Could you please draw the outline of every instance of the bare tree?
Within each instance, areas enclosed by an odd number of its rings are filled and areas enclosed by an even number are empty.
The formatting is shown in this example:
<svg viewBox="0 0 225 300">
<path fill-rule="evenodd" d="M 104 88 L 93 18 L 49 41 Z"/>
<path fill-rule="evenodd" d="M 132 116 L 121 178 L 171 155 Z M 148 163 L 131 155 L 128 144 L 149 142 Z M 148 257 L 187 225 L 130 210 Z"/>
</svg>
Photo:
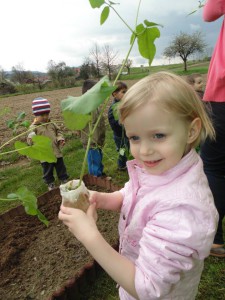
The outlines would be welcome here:
<svg viewBox="0 0 225 300">
<path fill-rule="evenodd" d="M 27 80 L 35 78 L 31 71 L 26 71 L 21 63 L 17 65 L 12 67 L 12 71 L 11 80 L 14 82 L 18 82 L 16 83 L 22 84 L 26 83 Z"/>
<path fill-rule="evenodd" d="M 74 78 L 75 80 L 75 72 L 74 68 L 67 66 L 65 62 L 61 61 L 63 62 L 56 63 L 52 60 L 51 59 L 48 63 L 47 70 L 48 70 L 48 74 L 54 83 L 54 84 L 58 84 L 57 83 L 61 86 L 65 86 L 68 84 L 69 78 Z"/>
<path fill-rule="evenodd" d="M 103 64 L 102 62 L 103 68 L 107 71 L 110 81 L 112 77 L 112 74 L 115 68 L 115 64 L 118 54 L 118 52 L 115 52 L 112 47 L 111 47 L 108 45 L 104 45 L 102 49 L 103 51 Z"/>
<path fill-rule="evenodd" d="M 134 62 L 130 59 L 127 59 L 127 60 L 124 66 L 128 69 L 127 70 L 128 74 L 130 74 L 130 70 L 133 63 Z M 124 60 L 123 61 L 124 63 Z"/>
<path fill-rule="evenodd" d="M 101 76 L 101 69 L 102 59 L 102 55 L 101 50 L 98 44 L 96 42 L 93 47 L 90 51 L 90 58 L 93 63 L 95 67 L 95 69 L 97 73 L 97 78 L 100 78 Z"/>
<path fill-rule="evenodd" d="M 0 65 L 0 82 L 4 81 L 6 78 L 6 74 L 2 67 Z"/>
<path fill-rule="evenodd" d="M 206 44 L 202 36 L 202 32 L 197 31 L 192 34 L 193 35 L 185 33 L 182 32 L 173 39 L 170 44 L 167 48 L 165 48 L 163 55 L 166 57 L 170 58 L 178 56 L 180 56 L 184 63 L 184 70 L 187 71 L 187 61 L 189 56 L 195 53 L 201 53 L 205 50 Z"/>
</svg>

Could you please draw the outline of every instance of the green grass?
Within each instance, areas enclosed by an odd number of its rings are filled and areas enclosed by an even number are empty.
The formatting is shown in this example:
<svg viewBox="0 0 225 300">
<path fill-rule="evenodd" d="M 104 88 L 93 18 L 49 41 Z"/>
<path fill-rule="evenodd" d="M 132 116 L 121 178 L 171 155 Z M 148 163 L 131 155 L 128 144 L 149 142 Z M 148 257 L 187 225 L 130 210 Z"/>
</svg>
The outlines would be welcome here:
<svg viewBox="0 0 225 300">
<path fill-rule="evenodd" d="M 38 160 L 30 160 L 30 162 L 24 166 L 20 166 L 18 159 L 19 155 L 14 153 L 6 156 L 1 156 L 1 161 L 5 161 L 10 163 L 14 163 L 18 161 L 18 165 L 16 164 L 9 167 L 3 168 L 0 169 L 0 198 L 6 198 L 8 194 L 16 191 L 20 186 L 25 186 L 37 196 L 47 191 L 47 187 L 42 180 L 42 168 Z M 79 138 L 72 134 L 67 136 L 67 141 L 63 151 L 64 160 L 67 167 L 67 171 L 71 178 L 79 178 L 81 168 L 84 155 L 84 150 L 80 141 Z M 117 171 L 117 154 L 115 145 L 112 136 L 112 131 L 108 129 L 107 133 L 103 157 L 104 170 L 108 176 L 112 177 L 115 184 L 122 186 L 124 182 L 128 179 L 127 173 Z M 11 202 L 6 202 L 0 201 L 0 213 L 17 205 L 19 203 Z M 56 179 L 56 184 L 60 184 L 59 183 Z M 6 149 L 10 151 L 10 148 Z"/>
<path fill-rule="evenodd" d="M 225 290 L 225 284 L 224 286 L 225 278 L 225 260 L 217 258 L 212 257 L 208 257 L 205 261 L 205 265 L 204 269 L 200 283 L 198 292 L 196 300 L 224 300 Z M 93 285 L 91 285 L 86 289 L 81 291 L 81 300 L 97 300 L 119 300 L 118 294 L 118 290 L 115 283 L 102 269 L 97 272 L 97 278 Z"/>
<path fill-rule="evenodd" d="M 142 67 L 137 67 L 131 68 L 131 70 L 130 74 L 126 75 L 122 75 L 120 76 L 120 80 L 131 80 L 140 79 L 148 75 L 149 74 L 155 73 L 161 71 L 165 71 L 172 72 L 178 75 L 188 75 L 194 73 L 206 74 L 208 70 L 209 62 L 188 62 L 187 67 L 187 71 L 184 71 L 184 67 L 183 63 L 177 64 L 166 65 L 156 66 L 146 67 L 140 68 Z"/>
</svg>

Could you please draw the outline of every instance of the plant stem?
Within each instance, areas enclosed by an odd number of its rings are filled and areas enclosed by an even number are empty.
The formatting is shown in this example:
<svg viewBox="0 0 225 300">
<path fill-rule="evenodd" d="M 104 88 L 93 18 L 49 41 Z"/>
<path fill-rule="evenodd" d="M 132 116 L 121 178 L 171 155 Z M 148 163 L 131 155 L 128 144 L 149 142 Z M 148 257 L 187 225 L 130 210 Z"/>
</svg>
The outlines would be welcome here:
<svg viewBox="0 0 225 300">
<path fill-rule="evenodd" d="M 140 0 L 138 6 L 136 18 L 135 25 L 135 29 L 137 25 L 139 12 L 141 3 L 142 0 Z"/>
<path fill-rule="evenodd" d="M 116 8 L 112 7 L 114 6 L 109 3 L 104 2 L 117 14 L 117 15 L 126 26 L 132 33 L 135 33 L 132 29 L 126 22 L 119 14 L 115 9 Z"/>
<path fill-rule="evenodd" d="M 0 201 L 18 201 L 19 199 L 20 198 L 8 199 L 0 198 Z"/>
<path fill-rule="evenodd" d="M 4 148 L 4 147 L 8 145 L 15 140 L 24 135 L 34 130 L 34 128 L 31 128 L 14 137 L 2 145 L 0 146 L 0 150 Z M 58 123 L 60 122 L 61 124 L 61 121 L 52 121 L 54 122 L 49 122 L 38 125 L 34 125 L 35 127 L 35 128 L 46 125 L 47 124 Z"/>
<path fill-rule="evenodd" d="M 90 148 L 92 137 L 105 110 L 110 97 L 108 97 L 104 102 L 103 106 L 93 128 L 91 127 L 93 126 L 89 125 L 90 126 L 90 130 L 88 136 L 88 142 L 85 153 L 83 161 L 81 170 L 79 183 L 78 187 L 80 186 L 83 179 L 84 174 L 85 170 L 86 163 L 88 152 Z M 113 87 L 115 85 L 121 73 L 133 47 L 134 43 L 136 39 L 136 33 L 135 36 L 131 44 L 125 59 L 115 79 L 113 83 Z M 91 124 L 90 122 L 88 123 Z"/>
</svg>

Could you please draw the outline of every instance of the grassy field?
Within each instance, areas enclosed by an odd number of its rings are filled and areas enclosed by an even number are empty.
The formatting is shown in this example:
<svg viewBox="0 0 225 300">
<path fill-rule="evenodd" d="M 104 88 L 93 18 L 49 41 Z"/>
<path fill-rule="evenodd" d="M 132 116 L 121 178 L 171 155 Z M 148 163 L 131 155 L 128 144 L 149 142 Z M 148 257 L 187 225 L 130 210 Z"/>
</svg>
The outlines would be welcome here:
<svg viewBox="0 0 225 300">
<path fill-rule="evenodd" d="M 205 61 L 204 62 L 200 61 L 202 62 L 188 62 L 188 66 L 187 71 L 184 71 L 184 67 L 182 63 L 178 64 L 173 64 L 169 65 L 159 66 L 143 67 L 137 67 L 131 68 L 131 70 L 130 74 L 126 75 L 122 75 L 120 76 L 120 80 L 140 79 L 150 74 L 161 71 L 167 71 L 172 72 L 178 75 L 188 75 L 193 73 L 206 74 L 208 70 L 209 62 Z"/>
<path fill-rule="evenodd" d="M 42 170 L 39 162 L 32 160 L 28 161 L 24 164 L 21 164 L 20 159 L 18 162 L 18 155 L 12 154 L 3 159 L 7 162 L 13 162 L 14 164 L 5 168 L 0 168 L 0 198 L 5 198 L 10 193 L 15 191 L 21 186 L 26 186 L 29 190 L 33 191 L 36 196 L 38 196 L 45 192 L 47 189 L 42 180 Z M 201 279 L 197 300 L 225 300 L 225 259 L 220 259 L 212 257 L 206 258 L 204 271 Z M 81 167 L 81 163 L 83 159 L 84 153 L 80 140 L 75 134 L 68 134 L 66 137 L 66 145 L 63 150 L 65 163 L 71 178 L 78 178 Z M 83 291 L 83 299 L 98 300 L 102 299 L 115 300 L 119 299 L 115 283 L 102 271 L 99 271 L 97 280 L 96 280 L 94 285 Z M 111 176 L 114 183 L 122 186 L 128 179 L 127 173 L 117 171 L 117 166 L 116 162 L 117 158 L 117 154 L 113 140 L 111 131 L 108 127 L 106 142 L 104 149 L 104 158 L 103 162 L 105 166 L 104 170 L 108 176 Z M 0 214 L 5 211 L 18 204 L 19 203 L 0 202 Z M 191 73 L 196 72 L 204 72 L 206 65 L 196 66 L 196 64 L 189 68 Z M 177 73 L 182 72 L 183 65 L 173 65 L 173 72 L 175 69 Z M 139 69 L 135 70 L 132 70 L 132 76 L 136 73 L 137 77 L 141 74 Z M 162 67 L 153 67 L 155 72 L 162 70 Z M 224 225 L 224 232 L 225 230 L 225 223 Z"/>
</svg>

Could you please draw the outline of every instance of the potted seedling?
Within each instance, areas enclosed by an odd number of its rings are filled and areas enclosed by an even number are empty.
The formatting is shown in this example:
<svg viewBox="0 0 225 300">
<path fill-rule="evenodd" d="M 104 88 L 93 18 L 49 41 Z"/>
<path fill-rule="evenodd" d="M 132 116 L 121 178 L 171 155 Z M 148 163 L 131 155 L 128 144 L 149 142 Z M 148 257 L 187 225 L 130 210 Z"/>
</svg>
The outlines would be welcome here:
<svg viewBox="0 0 225 300">
<path fill-rule="evenodd" d="M 89 205 L 88 198 L 88 192 L 82 180 L 84 175 L 87 155 L 89 150 L 94 132 L 100 120 L 112 93 L 116 89 L 115 85 L 124 67 L 135 42 L 137 38 L 140 55 L 148 59 L 150 65 L 155 55 L 156 49 L 154 43 L 155 39 L 159 37 L 160 35 L 159 29 L 157 28 L 158 24 L 145 20 L 144 23 L 137 24 L 139 9 L 141 2 L 140 0 L 139 3 L 135 27 L 134 31 L 119 15 L 120 19 L 121 19 L 131 32 L 130 46 L 126 57 L 116 77 L 116 78 L 112 85 L 107 76 L 103 77 L 99 82 L 86 93 L 79 97 L 68 97 L 67 99 L 63 100 L 61 106 L 66 127 L 72 130 L 81 130 L 89 124 L 88 142 L 85 153 L 79 180 L 73 180 L 65 184 L 60 186 L 60 192 L 62 196 L 62 203 L 66 206 L 81 208 L 85 211 Z M 110 13 L 110 10 L 114 10 L 118 14 L 114 8 L 117 3 L 111 1 L 97 0 L 88 0 L 93 8 L 98 8 L 103 7 L 101 14 L 100 23 L 103 24 L 107 19 Z M 100 114 L 94 127 L 92 129 L 92 114 L 101 104 Z"/>
<path fill-rule="evenodd" d="M 63 199 L 64 205 L 74 206 L 74 202 L 80 203 L 79 193 L 81 192 L 81 197 L 87 205 L 88 191 L 82 182 L 85 170 L 88 151 L 90 147 L 93 134 L 100 120 L 112 93 L 116 89 L 115 84 L 119 77 L 126 63 L 135 42 L 137 39 L 138 48 L 141 56 L 147 59 L 150 66 L 155 55 L 156 49 L 154 42 L 160 36 L 160 32 L 158 28 L 159 24 L 146 20 L 142 23 L 138 23 L 138 19 L 141 0 L 138 3 L 137 15 L 134 28 L 133 30 L 118 13 L 115 8 L 118 4 L 111 1 L 97 0 L 89 0 L 90 4 L 93 8 L 103 8 L 101 13 L 100 22 L 101 26 L 106 21 L 112 10 L 116 13 L 131 33 L 130 44 L 127 54 L 119 71 L 114 82 L 110 82 L 107 76 L 103 77 L 97 84 L 86 93 L 79 97 L 69 97 L 62 101 L 61 107 L 66 127 L 72 130 L 81 130 L 89 123 L 88 142 L 83 161 L 79 180 L 74 180 L 64 185 L 60 188 Z M 15 142 L 15 151 L 34 159 L 43 160 L 49 162 L 55 162 L 55 158 L 51 146 L 51 141 L 46 137 L 37 135 L 32 138 L 33 142 L 32 147 L 19 141 Z M 4 201 L 9 201 L 20 200 L 25 207 L 26 212 L 33 215 L 37 215 L 41 221 L 47 224 L 47 220 L 37 208 L 37 198 L 29 191 L 25 187 L 21 187 L 17 192 L 9 194 L 7 199 L 0 199 Z M 101 105 L 101 111 L 95 124 L 92 128 L 92 112 Z M 0 151 L 2 151 L 5 146 L 24 135 L 26 136 L 29 133 L 29 129 L 24 132 L 14 137 L 9 141 L 0 147 Z M 9 152 L 0 152 L 0 155 L 5 155 Z M 14 128 L 13 121 L 10 125 Z M 75 193 L 76 195 L 70 196 Z"/>
</svg>

